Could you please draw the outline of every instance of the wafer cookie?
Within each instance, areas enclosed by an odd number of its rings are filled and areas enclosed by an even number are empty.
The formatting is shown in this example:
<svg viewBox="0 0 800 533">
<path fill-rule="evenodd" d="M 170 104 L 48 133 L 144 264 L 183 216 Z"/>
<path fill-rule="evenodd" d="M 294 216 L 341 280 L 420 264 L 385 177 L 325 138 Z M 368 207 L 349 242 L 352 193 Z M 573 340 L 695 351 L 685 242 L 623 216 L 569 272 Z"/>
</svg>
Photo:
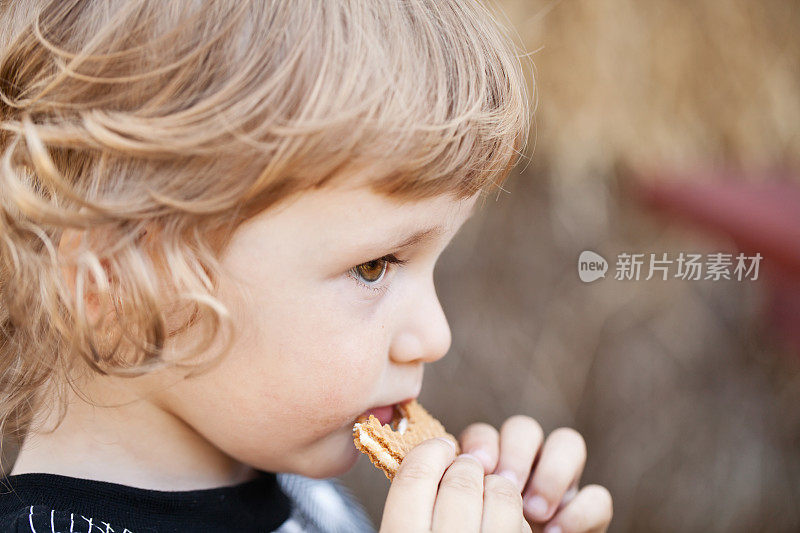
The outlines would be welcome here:
<svg viewBox="0 0 800 533">
<path fill-rule="evenodd" d="M 383 471 L 388 479 L 392 480 L 406 454 L 415 446 L 425 440 L 438 437 L 450 438 L 456 445 L 456 454 L 460 453 L 458 442 L 451 434 L 447 433 L 442 424 L 428 413 L 415 399 L 396 406 L 393 418 L 390 424 L 383 424 L 373 415 L 363 416 L 357 420 L 353 428 L 354 443 L 359 450 L 367 455 L 372 463 Z"/>
</svg>

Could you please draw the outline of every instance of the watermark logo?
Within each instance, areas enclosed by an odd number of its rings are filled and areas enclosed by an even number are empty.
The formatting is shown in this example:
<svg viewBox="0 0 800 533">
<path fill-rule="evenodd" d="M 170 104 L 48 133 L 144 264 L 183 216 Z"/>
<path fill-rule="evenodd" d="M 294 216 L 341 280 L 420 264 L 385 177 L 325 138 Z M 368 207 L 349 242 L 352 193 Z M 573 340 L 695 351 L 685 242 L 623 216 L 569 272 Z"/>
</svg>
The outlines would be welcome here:
<svg viewBox="0 0 800 533">
<path fill-rule="evenodd" d="M 754 281 L 758 279 L 760 262 L 764 257 L 759 253 L 749 257 L 742 253 L 735 255 L 721 252 L 705 254 L 681 252 L 674 257 L 667 253 L 632 253 L 624 252 L 617 255 L 614 279 L 620 281 L 659 279 L 665 281 L 670 278 L 685 280 L 734 280 L 739 281 L 750 280 Z M 581 281 L 588 283 L 604 277 L 609 267 L 605 259 L 597 253 L 590 251 L 583 251 L 578 258 L 578 271 Z"/>
<path fill-rule="evenodd" d="M 600 278 L 605 278 L 605 274 L 608 269 L 608 262 L 600 255 L 592 251 L 586 250 L 580 254 L 578 262 L 578 273 L 581 280 L 586 283 L 592 282 Z"/>
</svg>

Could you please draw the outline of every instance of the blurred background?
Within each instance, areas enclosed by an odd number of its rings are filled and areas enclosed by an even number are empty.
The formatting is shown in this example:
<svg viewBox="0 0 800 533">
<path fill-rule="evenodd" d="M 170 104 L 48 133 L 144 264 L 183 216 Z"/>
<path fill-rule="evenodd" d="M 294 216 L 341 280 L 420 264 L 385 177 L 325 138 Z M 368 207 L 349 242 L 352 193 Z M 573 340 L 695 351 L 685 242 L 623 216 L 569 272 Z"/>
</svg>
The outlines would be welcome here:
<svg viewBox="0 0 800 533">
<path fill-rule="evenodd" d="M 439 294 L 454 336 L 449 356 L 428 368 L 420 401 L 456 435 L 472 422 L 485 421 L 497 427 L 510 415 L 524 413 L 538 419 L 547 434 L 561 426 L 576 428 L 587 441 L 588 458 L 581 484 L 604 484 L 614 497 L 613 532 L 800 532 L 800 169 L 800 3 L 793 0 L 562 0 L 492 0 L 535 64 L 535 127 L 526 156 L 504 186 L 460 232 L 440 260 L 435 276 Z M 703 253 L 762 254 L 758 280 L 687 280 L 670 277 L 637 280 L 614 279 L 618 254 Z M 365 457 L 343 478 L 378 525 L 389 482 Z M 578 279 L 577 259 L 583 250 L 595 251 L 610 262 L 606 277 L 587 284 Z M 15 455 L 14 442 L 6 443 L 3 466 L 9 470 Z"/>
<path fill-rule="evenodd" d="M 498 426 L 512 414 L 525 413 L 540 421 L 546 434 L 561 426 L 576 428 L 587 441 L 588 460 L 581 484 L 598 483 L 608 488 L 615 500 L 611 531 L 800 532 L 800 169 L 800 3 L 790 0 L 563 0 L 495 0 L 535 64 L 536 98 L 535 130 L 527 155 L 497 195 L 460 232 L 440 260 L 434 276 L 454 337 L 449 355 L 428 368 L 420 401 L 455 434 L 477 420 Z M 673 263 L 666 281 L 659 275 L 646 281 L 647 261 L 639 281 L 615 279 L 616 259 L 620 253 L 668 254 L 673 261 L 679 253 L 762 254 L 758 279 L 681 280 Z M 342 480 L 360 497 L 378 524 L 389 482 L 364 456 Z M 577 259 L 584 249 L 597 252 L 609 261 L 606 277 L 587 284 L 578 279 Z"/>
</svg>

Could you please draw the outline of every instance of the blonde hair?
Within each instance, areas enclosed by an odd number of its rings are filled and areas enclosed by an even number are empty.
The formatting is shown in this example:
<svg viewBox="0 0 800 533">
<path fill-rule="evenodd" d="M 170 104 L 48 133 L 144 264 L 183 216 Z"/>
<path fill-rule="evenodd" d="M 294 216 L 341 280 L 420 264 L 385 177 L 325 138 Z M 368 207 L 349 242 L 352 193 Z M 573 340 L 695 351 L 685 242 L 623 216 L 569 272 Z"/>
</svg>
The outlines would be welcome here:
<svg viewBox="0 0 800 533">
<path fill-rule="evenodd" d="M 501 185 L 527 143 L 530 117 L 526 76 L 517 46 L 489 10 L 476 1 L 454 0 L 318 1 L 208 0 L 190 2 L 19 0 L 0 5 L 0 132 L 0 433 L 22 435 L 32 421 L 31 412 L 45 392 L 64 392 L 74 361 L 83 359 L 96 373 L 133 377 L 169 364 L 195 367 L 162 358 L 165 339 L 189 327 L 202 327 L 205 334 L 185 362 L 203 351 L 231 316 L 214 295 L 224 243 L 239 224 L 291 195 L 347 180 L 347 168 L 371 164 L 370 185 L 381 194 L 417 200 L 447 193 L 463 199 Z M 66 228 L 82 237 L 72 256 L 57 252 Z M 96 298 L 110 324 L 91 322 L 85 301 Z M 62 272 L 67 266 L 76 272 L 71 285 Z"/>
</svg>

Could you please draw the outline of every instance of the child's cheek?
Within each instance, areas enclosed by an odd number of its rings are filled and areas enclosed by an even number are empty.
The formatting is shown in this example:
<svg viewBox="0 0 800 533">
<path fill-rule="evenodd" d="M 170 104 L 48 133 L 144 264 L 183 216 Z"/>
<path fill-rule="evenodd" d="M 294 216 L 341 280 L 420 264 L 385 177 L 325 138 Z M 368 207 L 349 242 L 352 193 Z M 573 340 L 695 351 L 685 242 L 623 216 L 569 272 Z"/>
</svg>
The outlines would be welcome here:
<svg viewBox="0 0 800 533">
<path fill-rule="evenodd" d="M 384 368 L 384 362 L 377 358 L 360 355 L 355 352 L 348 352 L 350 354 L 332 358 L 319 366 L 318 378 L 320 386 L 321 401 L 326 401 L 331 410 L 339 410 L 360 402 L 369 401 L 369 396 L 380 383 L 380 379 Z"/>
<path fill-rule="evenodd" d="M 373 405 L 370 404 L 380 392 L 381 378 L 384 368 L 384 362 L 378 358 L 368 356 L 369 352 L 362 347 L 360 353 L 351 349 L 346 349 L 347 355 L 329 357 L 322 361 L 308 377 L 307 390 L 313 390 L 315 399 L 310 404 L 306 404 L 312 416 L 317 419 L 319 424 L 328 427 L 336 427 L 349 422 L 356 416 Z"/>
</svg>

